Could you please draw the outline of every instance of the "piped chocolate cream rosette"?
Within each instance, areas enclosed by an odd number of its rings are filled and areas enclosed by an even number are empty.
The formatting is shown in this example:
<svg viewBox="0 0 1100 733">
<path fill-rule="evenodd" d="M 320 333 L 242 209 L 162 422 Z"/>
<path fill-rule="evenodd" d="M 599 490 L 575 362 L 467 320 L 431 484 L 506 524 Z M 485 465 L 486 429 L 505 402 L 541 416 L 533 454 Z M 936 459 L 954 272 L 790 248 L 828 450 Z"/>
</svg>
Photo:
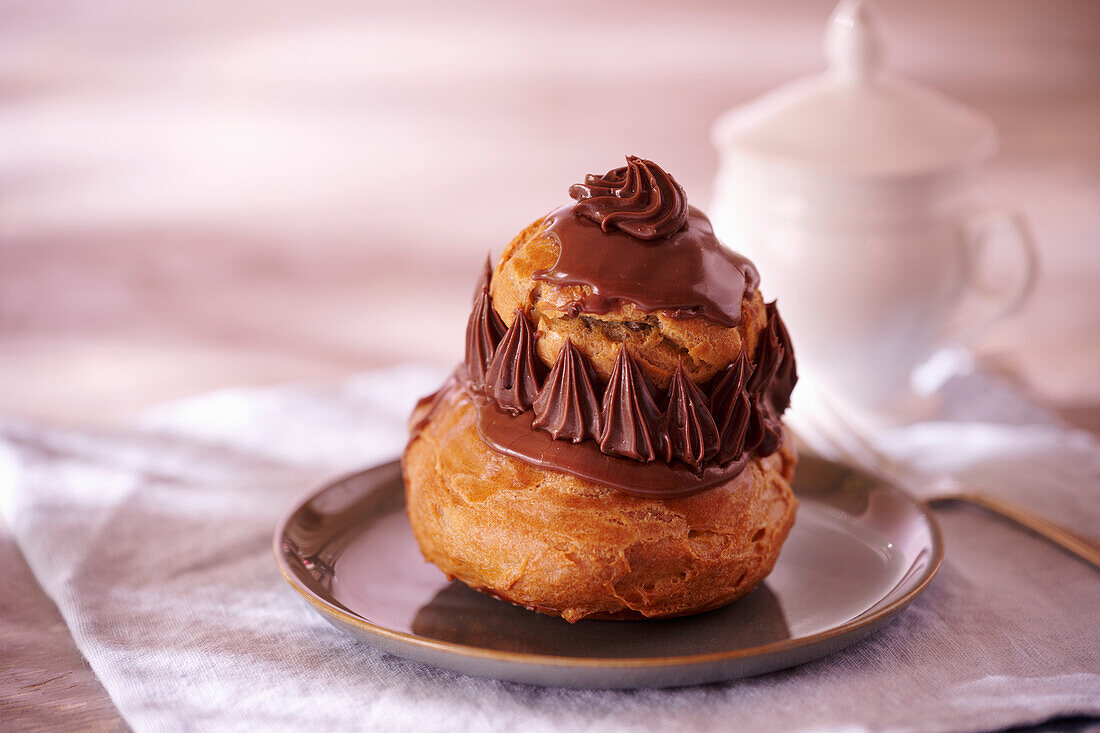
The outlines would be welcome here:
<svg viewBox="0 0 1100 733">
<path fill-rule="evenodd" d="M 796 459 L 781 421 L 797 378 L 792 344 L 774 303 L 764 304 L 755 267 L 718 241 L 705 215 L 689 205 L 678 182 L 653 162 L 628 156 L 627 165 L 569 188 L 573 202 L 534 222 L 508 245 L 494 269 L 487 262 L 467 326 L 465 360 L 441 389 L 418 404 L 411 421 L 412 433 L 403 461 L 409 518 L 423 554 L 451 577 L 505 600 L 569 620 L 676 616 L 716 608 L 747 592 L 770 572 L 793 521 L 797 503 L 789 487 Z"/>
</svg>

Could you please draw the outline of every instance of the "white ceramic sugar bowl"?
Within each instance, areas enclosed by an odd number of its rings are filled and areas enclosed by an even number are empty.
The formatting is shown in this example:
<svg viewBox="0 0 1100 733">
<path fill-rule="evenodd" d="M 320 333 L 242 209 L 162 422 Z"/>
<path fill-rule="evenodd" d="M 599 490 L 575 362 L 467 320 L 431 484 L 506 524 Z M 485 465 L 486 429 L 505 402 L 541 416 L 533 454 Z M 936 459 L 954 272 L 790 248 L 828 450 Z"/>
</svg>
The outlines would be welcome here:
<svg viewBox="0 0 1100 733">
<path fill-rule="evenodd" d="M 915 417 L 919 401 L 908 385 L 914 369 L 944 345 L 964 341 L 1020 305 L 1031 290 L 1036 270 L 1035 249 L 1023 219 L 1012 211 L 991 208 L 981 200 L 977 185 L 984 162 L 997 148 L 997 134 L 989 120 L 935 92 L 889 75 L 881 69 L 881 46 L 871 6 L 864 2 L 842 2 L 827 25 L 826 49 L 830 67 L 824 74 L 791 83 L 722 116 L 714 126 L 713 137 L 722 157 L 710 214 L 720 238 L 758 263 L 767 296 L 776 297 L 799 356 L 800 372 L 839 400 L 872 415 L 904 419 Z M 995 250 L 1012 250 L 1016 272 L 991 285 L 981 277 Z"/>
</svg>

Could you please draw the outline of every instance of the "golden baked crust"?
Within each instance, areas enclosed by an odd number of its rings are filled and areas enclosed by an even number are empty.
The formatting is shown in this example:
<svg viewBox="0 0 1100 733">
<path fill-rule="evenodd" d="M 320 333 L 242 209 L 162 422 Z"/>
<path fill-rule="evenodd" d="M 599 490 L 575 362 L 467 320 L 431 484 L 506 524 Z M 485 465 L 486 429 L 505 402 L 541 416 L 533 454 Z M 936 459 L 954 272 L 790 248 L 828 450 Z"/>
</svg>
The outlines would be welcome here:
<svg viewBox="0 0 1100 733">
<path fill-rule="evenodd" d="M 770 572 L 794 520 L 797 502 L 789 486 L 796 458 L 785 437 L 782 450 L 764 459 L 753 458 L 743 472 L 726 484 L 686 498 L 660 500 L 635 497 L 561 472 L 538 468 L 490 449 L 477 434 L 475 407 L 462 386 L 452 386 L 434 406 L 423 405 L 410 419 L 416 428 L 403 457 L 408 516 L 423 555 L 449 576 L 502 599 L 574 622 L 583 618 L 655 618 L 682 615 L 717 608 L 748 592 Z"/>
<path fill-rule="evenodd" d="M 686 373 L 696 383 L 706 382 L 735 359 L 745 345 L 749 354 L 755 353 L 757 340 L 767 321 L 763 298 L 758 290 L 744 300 L 740 321 L 736 328 L 727 328 L 704 318 L 674 319 L 662 312 L 646 313 L 630 303 L 624 303 L 606 314 L 571 314 L 568 307 L 591 291 L 585 286 L 562 286 L 532 278 L 533 272 L 552 268 L 557 260 L 560 247 L 555 237 L 545 232 L 546 219 L 539 219 L 517 235 L 503 252 L 492 278 L 491 292 L 495 309 L 507 325 L 511 325 L 516 308 L 528 308 L 539 333 L 537 350 L 542 362 L 552 365 L 567 337 L 583 353 L 587 355 L 600 378 L 606 380 L 610 374 L 621 344 L 625 344 L 646 374 L 659 389 L 666 389 L 680 357 Z"/>
</svg>

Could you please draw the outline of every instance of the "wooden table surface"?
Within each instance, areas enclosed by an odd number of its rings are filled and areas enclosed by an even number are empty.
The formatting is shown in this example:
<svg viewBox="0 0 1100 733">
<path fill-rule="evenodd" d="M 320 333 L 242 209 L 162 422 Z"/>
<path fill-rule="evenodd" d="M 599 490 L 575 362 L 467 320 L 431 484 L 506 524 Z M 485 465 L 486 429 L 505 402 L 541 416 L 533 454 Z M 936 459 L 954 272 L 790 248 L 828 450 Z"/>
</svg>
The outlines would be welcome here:
<svg viewBox="0 0 1100 733">
<path fill-rule="evenodd" d="M 585 172 L 610 168 L 627 152 L 651 156 L 671 169 L 695 201 L 707 202 L 717 162 L 707 132 L 717 114 L 786 80 L 821 69 L 820 33 L 832 6 L 828 0 L 776 4 L 678 3 L 674 9 L 641 3 L 627 17 L 611 7 L 556 2 L 554 11 L 479 3 L 440 7 L 423 3 L 288 2 L 86 3 L 52 0 L 0 5 L 0 411 L 55 425 L 117 425 L 147 405 L 231 385 L 334 379 L 368 368 L 408 361 L 452 362 L 459 353 L 471 282 L 484 256 L 563 198 L 566 187 Z M 989 331 L 975 346 L 979 356 L 1079 424 L 1100 429 L 1100 3 L 1081 0 L 882 1 L 890 66 L 981 110 L 1001 128 L 1002 149 L 989 168 L 989 197 L 1022 207 L 1036 228 L 1044 272 L 1034 297 L 1020 314 Z M 0 720 L 15 727 L 124 727 L 10 538 L 1 536 L 0 563 L 10 572 L 0 599 Z M 641 40 L 645 63 L 634 69 L 626 45 Z"/>
</svg>

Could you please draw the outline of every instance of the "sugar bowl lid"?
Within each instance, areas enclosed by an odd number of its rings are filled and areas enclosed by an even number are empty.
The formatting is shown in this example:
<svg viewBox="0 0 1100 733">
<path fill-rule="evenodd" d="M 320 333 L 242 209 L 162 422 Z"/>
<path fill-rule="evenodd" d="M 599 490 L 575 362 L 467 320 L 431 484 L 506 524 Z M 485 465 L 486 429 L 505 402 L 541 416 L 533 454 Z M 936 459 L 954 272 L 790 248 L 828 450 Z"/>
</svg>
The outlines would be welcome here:
<svg viewBox="0 0 1100 733">
<path fill-rule="evenodd" d="M 786 84 L 747 104 L 730 110 L 715 123 L 712 140 L 723 153 L 740 153 L 765 162 L 851 177 L 885 177 L 921 175 L 984 159 L 997 148 L 997 133 L 989 119 L 933 90 L 892 76 L 882 70 L 882 44 L 873 7 L 864 0 L 842 0 L 830 19 L 824 39 L 829 68 L 825 73 Z"/>
</svg>

